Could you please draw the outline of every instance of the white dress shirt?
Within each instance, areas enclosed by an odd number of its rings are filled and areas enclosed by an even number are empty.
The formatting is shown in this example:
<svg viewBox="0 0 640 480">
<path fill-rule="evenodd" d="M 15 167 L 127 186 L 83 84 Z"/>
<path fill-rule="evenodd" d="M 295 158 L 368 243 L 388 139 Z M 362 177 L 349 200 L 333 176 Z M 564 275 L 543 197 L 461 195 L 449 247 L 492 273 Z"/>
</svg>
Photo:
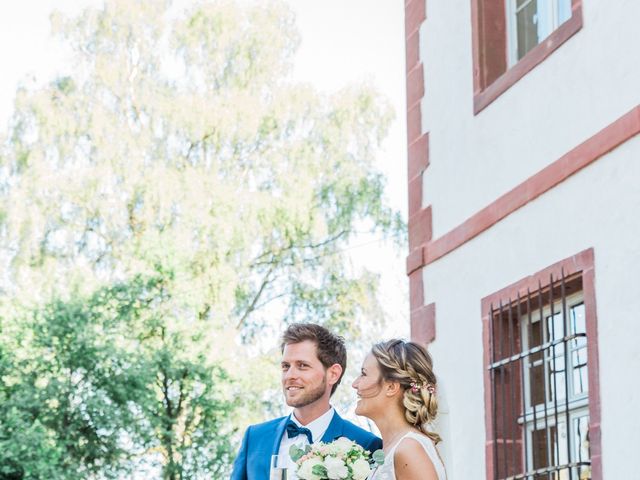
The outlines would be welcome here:
<svg viewBox="0 0 640 480">
<path fill-rule="evenodd" d="M 332 406 L 327 412 L 307 425 L 302 425 L 292 412 L 290 417 L 292 421 L 301 427 L 307 428 L 311 431 L 313 443 L 321 440 L 333 418 L 335 411 Z M 307 436 L 303 434 L 293 438 L 289 438 L 285 429 L 280 445 L 278 454 L 280 459 L 286 459 L 285 465 L 293 473 L 296 463 L 292 461 L 289 455 L 289 450 L 291 446 L 295 444 L 301 448 L 309 444 Z M 296 477 L 291 475 L 292 479 Z"/>
</svg>

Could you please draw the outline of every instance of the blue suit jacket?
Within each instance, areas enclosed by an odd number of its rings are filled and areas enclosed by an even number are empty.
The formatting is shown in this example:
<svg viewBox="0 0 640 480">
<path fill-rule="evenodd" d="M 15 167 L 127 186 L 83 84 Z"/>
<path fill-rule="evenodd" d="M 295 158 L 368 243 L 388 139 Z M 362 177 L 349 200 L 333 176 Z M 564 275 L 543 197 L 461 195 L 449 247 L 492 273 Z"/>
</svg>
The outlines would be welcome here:
<svg viewBox="0 0 640 480">
<path fill-rule="evenodd" d="M 250 426 L 245 432 L 240 450 L 233 465 L 231 480 L 265 480 L 269 478 L 270 461 L 272 455 L 278 454 L 281 440 L 290 416 L 286 416 L 260 424 Z M 334 415 L 321 441 L 327 443 L 341 437 L 346 437 L 358 443 L 366 450 L 372 452 L 383 447 L 380 438 L 344 419 L 343 419 L 334 411 Z"/>
</svg>

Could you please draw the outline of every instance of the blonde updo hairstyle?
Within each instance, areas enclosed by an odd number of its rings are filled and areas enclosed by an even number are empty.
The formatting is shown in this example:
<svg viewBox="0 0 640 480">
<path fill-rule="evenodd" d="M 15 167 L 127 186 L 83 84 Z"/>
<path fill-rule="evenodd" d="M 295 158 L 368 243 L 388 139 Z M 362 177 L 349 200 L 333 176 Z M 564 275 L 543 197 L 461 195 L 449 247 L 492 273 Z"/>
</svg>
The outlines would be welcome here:
<svg viewBox="0 0 640 480">
<path fill-rule="evenodd" d="M 437 403 L 435 391 L 436 379 L 432 369 L 432 360 L 430 355 L 422 345 L 397 339 L 379 343 L 374 345 L 371 352 L 378 362 L 381 372 L 380 383 L 384 380 L 399 383 L 404 392 L 402 402 L 405 409 L 405 417 L 408 422 L 430 438 L 436 444 L 441 441 L 441 437 L 435 432 L 428 430 L 428 427 L 437 415 Z"/>
</svg>

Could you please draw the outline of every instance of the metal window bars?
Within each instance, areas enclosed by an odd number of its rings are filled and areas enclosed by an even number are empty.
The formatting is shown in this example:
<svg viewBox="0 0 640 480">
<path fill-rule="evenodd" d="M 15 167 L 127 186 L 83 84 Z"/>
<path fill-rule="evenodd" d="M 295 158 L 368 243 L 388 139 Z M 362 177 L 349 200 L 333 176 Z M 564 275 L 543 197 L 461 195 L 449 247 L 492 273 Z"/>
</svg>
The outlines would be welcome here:
<svg viewBox="0 0 640 480">
<path fill-rule="evenodd" d="M 558 279 L 550 276 L 548 285 L 544 286 L 539 282 L 537 290 L 518 293 L 515 298 L 506 298 L 489 308 L 491 346 L 489 371 L 491 386 L 494 480 L 524 479 L 529 480 L 583 480 L 591 478 L 588 445 L 588 396 L 582 383 L 574 387 L 587 370 L 585 327 L 575 319 L 584 309 L 583 303 L 574 301 L 582 290 L 582 278 L 580 273 L 566 277 L 563 270 Z M 577 370 L 578 380 L 574 381 Z"/>
</svg>

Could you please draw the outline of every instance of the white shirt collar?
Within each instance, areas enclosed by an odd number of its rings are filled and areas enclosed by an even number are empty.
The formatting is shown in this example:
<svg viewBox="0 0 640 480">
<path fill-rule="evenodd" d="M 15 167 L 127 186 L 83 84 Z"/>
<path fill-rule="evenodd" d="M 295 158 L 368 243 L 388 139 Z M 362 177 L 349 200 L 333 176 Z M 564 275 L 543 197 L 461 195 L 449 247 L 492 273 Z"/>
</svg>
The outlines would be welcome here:
<svg viewBox="0 0 640 480">
<path fill-rule="evenodd" d="M 311 422 L 306 425 L 302 425 L 292 412 L 291 416 L 291 420 L 299 426 L 307 428 L 311 431 L 313 440 L 315 442 L 319 441 L 323 437 L 331 422 L 335 413 L 333 406 L 327 412 Z"/>
</svg>

